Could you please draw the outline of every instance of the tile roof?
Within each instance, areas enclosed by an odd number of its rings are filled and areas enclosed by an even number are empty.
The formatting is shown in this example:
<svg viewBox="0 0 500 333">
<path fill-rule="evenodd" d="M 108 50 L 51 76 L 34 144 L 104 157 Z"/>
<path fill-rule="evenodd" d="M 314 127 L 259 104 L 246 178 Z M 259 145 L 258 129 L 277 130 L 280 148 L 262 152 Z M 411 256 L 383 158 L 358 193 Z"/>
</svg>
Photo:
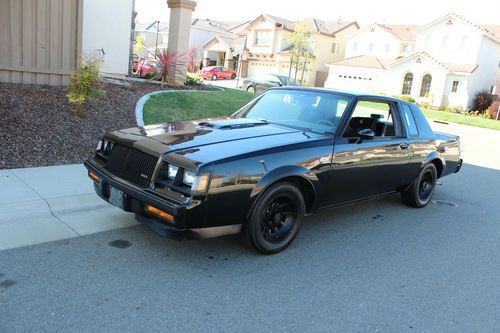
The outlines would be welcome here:
<svg viewBox="0 0 500 333">
<path fill-rule="evenodd" d="M 395 60 L 387 59 L 383 59 L 370 55 L 361 55 L 353 57 L 347 58 L 335 61 L 329 62 L 328 65 L 344 66 L 361 67 L 379 69 L 386 69 L 386 66 Z"/>
<path fill-rule="evenodd" d="M 460 64 L 442 63 L 426 52 L 422 51 L 411 54 L 411 55 L 396 59 L 386 59 L 380 58 L 370 55 L 362 55 L 348 58 L 336 61 L 330 62 L 326 65 L 359 67 L 379 69 L 388 69 L 388 68 L 398 64 L 403 63 L 408 60 L 415 57 L 420 56 L 434 63 L 438 66 L 449 72 L 468 73 L 472 73 L 477 69 L 478 65 L 474 64 Z"/>
<path fill-rule="evenodd" d="M 416 25 L 399 25 L 387 24 L 381 25 L 383 24 L 376 24 L 380 27 L 381 27 L 387 31 L 392 34 L 397 38 L 403 41 L 408 41 L 412 42 L 416 41 L 416 35 L 415 30 L 420 26 Z"/>
<path fill-rule="evenodd" d="M 235 30 L 243 26 L 243 27 L 250 21 L 226 21 L 228 22 L 214 20 L 210 19 L 203 19 L 195 18 L 192 22 L 192 26 L 199 27 L 205 29 L 211 30 L 217 32 L 226 32 L 235 33 Z"/>
</svg>

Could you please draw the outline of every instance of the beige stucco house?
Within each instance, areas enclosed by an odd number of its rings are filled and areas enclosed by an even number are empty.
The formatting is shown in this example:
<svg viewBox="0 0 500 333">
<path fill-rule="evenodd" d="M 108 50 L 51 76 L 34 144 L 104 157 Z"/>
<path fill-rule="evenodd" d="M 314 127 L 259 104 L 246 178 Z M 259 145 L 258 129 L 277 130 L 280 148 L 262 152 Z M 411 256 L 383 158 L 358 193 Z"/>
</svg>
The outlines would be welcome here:
<svg viewBox="0 0 500 333">
<path fill-rule="evenodd" d="M 249 22 L 246 27 L 236 34 L 234 39 L 228 39 L 214 37 L 203 46 L 206 53 L 215 52 L 223 55 L 224 63 L 216 63 L 228 67 L 241 61 L 240 71 L 242 77 L 251 76 L 266 73 L 288 75 L 290 70 L 290 46 L 286 40 L 286 36 L 292 32 L 296 22 L 270 15 L 264 14 Z M 328 74 L 327 62 L 343 58 L 345 50 L 345 37 L 360 28 L 356 22 L 344 22 L 340 20 L 333 22 L 322 21 L 314 18 L 300 20 L 313 33 L 310 47 L 314 55 L 314 59 L 308 66 L 308 70 L 305 74 L 303 84 L 309 86 L 323 86 Z M 292 77 L 295 74 L 292 69 Z"/>
</svg>

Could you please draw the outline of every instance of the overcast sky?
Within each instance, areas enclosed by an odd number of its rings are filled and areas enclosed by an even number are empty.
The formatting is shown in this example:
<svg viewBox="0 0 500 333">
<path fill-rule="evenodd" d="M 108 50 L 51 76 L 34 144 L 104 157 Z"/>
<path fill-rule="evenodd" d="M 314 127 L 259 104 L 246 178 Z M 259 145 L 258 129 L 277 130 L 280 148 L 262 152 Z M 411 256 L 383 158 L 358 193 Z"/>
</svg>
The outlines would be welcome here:
<svg viewBox="0 0 500 333">
<path fill-rule="evenodd" d="M 192 17 L 216 19 L 226 21 L 250 20 L 263 13 L 269 14 L 288 19 L 294 20 L 309 17 L 332 21 L 337 20 L 339 16 L 346 20 L 356 20 L 361 24 L 366 24 L 372 22 L 406 24 L 422 24 L 427 23 L 449 12 L 455 12 L 478 24 L 500 24 L 500 0 L 418 0 L 414 1 L 402 0 L 397 1 L 391 0 L 345 0 L 341 1 L 335 0 L 197 0 L 198 5 Z M 138 22 L 147 22 L 155 20 L 167 21 L 169 16 L 166 0 L 135 0 L 138 13 Z"/>
</svg>

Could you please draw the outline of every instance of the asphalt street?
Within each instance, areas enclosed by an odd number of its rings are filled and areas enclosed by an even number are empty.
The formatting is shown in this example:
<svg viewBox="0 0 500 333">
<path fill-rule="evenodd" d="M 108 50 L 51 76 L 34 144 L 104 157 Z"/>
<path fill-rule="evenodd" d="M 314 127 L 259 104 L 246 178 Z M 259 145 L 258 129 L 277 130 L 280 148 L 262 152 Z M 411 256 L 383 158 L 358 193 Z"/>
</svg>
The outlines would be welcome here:
<svg viewBox="0 0 500 333">
<path fill-rule="evenodd" d="M 87 236 L 0 252 L 0 332 L 88 332 L 92 331 L 237 332 L 275 332 L 279 331 L 326 332 L 498 332 L 500 325 L 500 167 L 486 167 L 469 160 L 459 174 L 446 177 L 437 189 L 434 199 L 448 201 L 457 206 L 433 203 L 422 209 L 408 208 L 401 203 L 398 195 L 325 211 L 307 218 L 297 239 L 285 252 L 271 256 L 262 256 L 241 245 L 235 237 L 198 241 L 177 242 L 157 236 L 141 225 Z"/>
</svg>

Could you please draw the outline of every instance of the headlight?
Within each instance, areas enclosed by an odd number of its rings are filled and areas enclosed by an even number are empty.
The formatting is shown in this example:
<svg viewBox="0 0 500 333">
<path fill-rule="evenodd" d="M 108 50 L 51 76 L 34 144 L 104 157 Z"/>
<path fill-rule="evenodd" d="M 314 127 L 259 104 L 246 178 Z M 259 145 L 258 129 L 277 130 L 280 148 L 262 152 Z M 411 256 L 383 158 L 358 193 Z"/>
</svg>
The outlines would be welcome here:
<svg viewBox="0 0 500 333">
<path fill-rule="evenodd" d="M 183 183 L 189 186 L 192 186 L 194 182 L 196 175 L 196 174 L 194 171 L 184 170 L 183 181 Z"/>
<path fill-rule="evenodd" d="M 168 167 L 168 178 L 174 180 L 176 176 L 179 169 L 179 167 L 174 165 L 169 164 Z"/>
<path fill-rule="evenodd" d="M 114 145 L 114 143 L 104 139 L 102 139 L 97 145 L 96 149 L 97 153 L 105 157 L 107 157 L 111 151 Z"/>
</svg>

